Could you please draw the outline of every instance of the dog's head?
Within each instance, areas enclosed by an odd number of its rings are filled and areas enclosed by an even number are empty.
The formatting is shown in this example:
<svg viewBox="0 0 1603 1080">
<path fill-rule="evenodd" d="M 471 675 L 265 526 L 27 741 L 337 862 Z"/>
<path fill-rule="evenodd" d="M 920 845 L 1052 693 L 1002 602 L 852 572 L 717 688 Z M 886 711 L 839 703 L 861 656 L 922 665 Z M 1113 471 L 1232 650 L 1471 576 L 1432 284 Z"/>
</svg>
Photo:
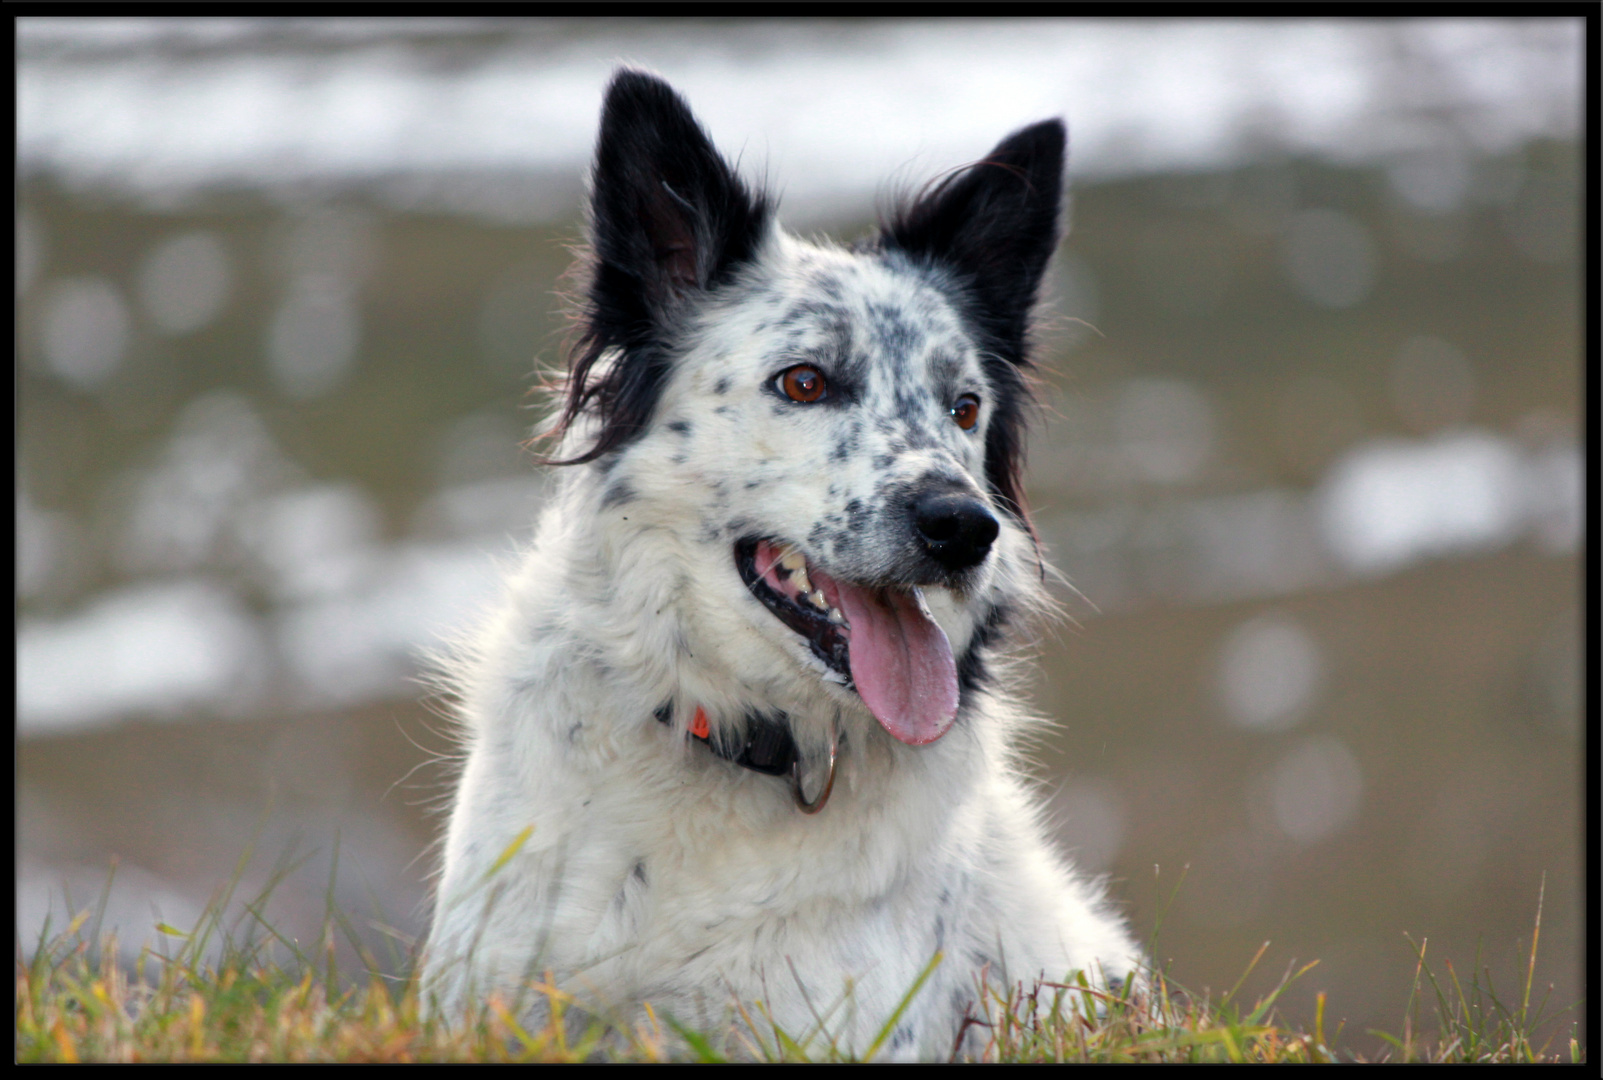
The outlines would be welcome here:
<svg viewBox="0 0 1603 1080">
<path fill-rule="evenodd" d="M 940 738 L 956 716 L 964 689 L 983 679 L 984 649 L 1029 589 L 1034 557 L 1020 481 L 1026 413 L 1029 317 L 1058 233 L 1065 134 L 1056 119 L 1027 127 L 897 210 L 872 239 L 849 250 L 802 242 L 777 229 L 767 197 L 749 190 L 720 157 L 678 94 L 654 76 L 625 69 L 606 92 L 590 202 L 591 267 L 581 325 L 558 425 L 568 464 L 587 464 L 597 478 L 595 511 L 612 522 L 636 574 L 677 583 L 667 601 L 681 637 L 752 689 L 803 682 L 842 709 L 869 712 L 893 737 L 915 746 Z"/>
</svg>

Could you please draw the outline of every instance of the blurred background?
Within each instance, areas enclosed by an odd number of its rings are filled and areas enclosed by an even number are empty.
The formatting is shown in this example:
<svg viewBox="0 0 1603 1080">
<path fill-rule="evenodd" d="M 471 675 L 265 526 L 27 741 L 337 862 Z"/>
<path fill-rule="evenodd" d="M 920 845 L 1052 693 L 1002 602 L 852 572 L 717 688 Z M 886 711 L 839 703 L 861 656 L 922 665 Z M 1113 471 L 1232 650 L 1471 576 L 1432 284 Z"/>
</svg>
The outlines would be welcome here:
<svg viewBox="0 0 1603 1080">
<path fill-rule="evenodd" d="M 1029 490 L 1072 617 L 1043 639 L 1035 701 L 1058 725 L 1038 758 L 1063 843 L 1098 874 L 1179 982 L 1228 990 L 1264 940 L 1273 942 L 1246 992 L 1266 990 L 1292 961 L 1322 961 L 1283 1001 L 1306 1024 L 1320 989 L 1347 1045 L 1378 1048 L 1367 1028 L 1399 1029 L 1416 960 L 1405 932 L 1466 974 L 1478 953 L 1505 1000 L 1515 999 L 1545 878 L 1536 990 L 1578 1023 L 1582 983 L 1582 331 L 1580 298 L 1583 28 L 1580 20 L 869 22 L 394 20 L 22 20 L 17 21 L 17 912 L 21 947 L 97 899 L 116 861 L 106 912 L 132 956 L 159 920 L 186 928 L 250 851 L 236 903 L 283 870 L 267 914 L 287 936 L 315 940 L 330 894 L 375 955 L 404 954 L 423 929 L 449 738 L 418 680 L 420 651 L 477 611 L 542 504 L 543 479 L 519 444 L 539 421 L 533 371 L 561 360 L 557 280 L 569 261 L 604 80 L 621 60 L 653 67 L 682 89 L 725 153 L 776 184 L 788 225 L 852 238 L 871 227 L 876 199 L 980 155 L 1015 126 L 1057 113 L 1070 127 L 1072 225 L 1051 282 L 1044 423 L 1033 443 Z"/>
</svg>

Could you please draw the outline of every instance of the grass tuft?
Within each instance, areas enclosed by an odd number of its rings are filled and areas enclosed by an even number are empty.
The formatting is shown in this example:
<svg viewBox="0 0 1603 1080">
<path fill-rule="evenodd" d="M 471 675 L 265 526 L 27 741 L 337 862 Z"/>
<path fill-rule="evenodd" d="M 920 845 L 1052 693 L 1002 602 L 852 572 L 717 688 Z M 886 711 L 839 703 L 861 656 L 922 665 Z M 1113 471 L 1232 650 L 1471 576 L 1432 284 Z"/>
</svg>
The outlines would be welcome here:
<svg viewBox="0 0 1603 1080">
<path fill-rule="evenodd" d="M 587 1015 L 547 976 L 526 988 L 545 1002 L 539 1026 L 506 998 L 492 997 L 458 1024 L 424 1016 L 415 976 L 386 976 L 330 902 L 320 939 L 306 950 L 273 929 L 262 915 L 270 892 L 292 867 L 281 862 L 260 894 L 242 903 L 244 915 L 228 926 L 223 918 L 241 874 L 220 889 L 195 928 L 186 931 L 158 922 L 158 943 L 144 947 L 131 965 L 120 964 L 115 936 L 99 932 L 107 894 L 54 935 L 47 922 L 29 956 L 18 939 L 16 970 L 16 1059 L 20 1061 L 501 1062 L 825 1061 L 864 1060 L 880 1055 L 905 1010 L 942 959 L 934 956 L 859 1059 L 829 1036 L 826 1013 L 809 1032 L 786 1032 L 759 1002 L 734 1003 L 729 1030 L 695 1030 L 646 1006 L 635 1023 Z M 1450 960 L 1439 980 L 1427 961 L 1427 941 L 1412 942 L 1417 966 L 1400 1035 L 1374 1030 L 1386 1049 L 1373 1057 L 1342 1049 L 1325 1031 L 1325 995 L 1317 994 L 1312 1032 L 1287 1024 L 1274 1011 L 1281 993 L 1316 967 L 1289 968 L 1276 986 L 1248 1007 L 1236 996 L 1268 946 L 1261 948 L 1231 990 L 1216 1001 L 1176 985 L 1162 969 L 1110 992 L 1084 978 L 1005 992 L 988 987 L 971 1010 L 951 1050 L 951 1059 L 1002 1062 L 1135 1062 L 1326 1063 L 1340 1061 L 1549 1062 L 1585 1060 L 1575 1021 L 1546 1015 L 1547 995 L 1531 1005 L 1542 901 L 1540 894 L 1527 967 L 1517 1006 L 1501 1003 L 1478 956 L 1467 991 Z M 342 975 L 333 963 L 337 930 L 355 945 L 367 971 Z M 1435 1019 L 1422 1024 L 1418 1013 L 1433 999 Z M 415 953 L 398 966 L 414 971 Z"/>
</svg>

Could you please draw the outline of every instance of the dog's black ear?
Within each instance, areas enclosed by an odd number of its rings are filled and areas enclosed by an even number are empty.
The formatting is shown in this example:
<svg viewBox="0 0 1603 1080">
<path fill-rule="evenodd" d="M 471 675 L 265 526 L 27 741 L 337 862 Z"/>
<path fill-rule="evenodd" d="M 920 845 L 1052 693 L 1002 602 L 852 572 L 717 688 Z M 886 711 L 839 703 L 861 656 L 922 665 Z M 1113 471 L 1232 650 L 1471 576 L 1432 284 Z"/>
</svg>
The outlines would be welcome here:
<svg viewBox="0 0 1603 1080">
<path fill-rule="evenodd" d="M 984 159 L 951 176 L 901 210 L 882 229 L 882 243 L 924 261 L 940 264 L 954 272 L 976 301 L 972 315 L 981 324 L 988 346 L 1016 364 L 1025 361 L 1027 324 L 1047 264 L 1059 241 L 1058 222 L 1062 191 L 1066 135 L 1063 123 L 1055 118 L 1023 128 L 1001 141 Z"/>
<path fill-rule="evenodd" d="M 668 323 L 686 297 L 722 282 L 734 267 L 754 256 L 767 218 L 767 200 L 750 193 L 720 156 L 680 96 L 660 78 L 628 68 L 617 73 L 606 93 L 593 177 L 591 229 L 597 264 L 591 295 L 599 316 L 615 320 L 615 329 L 626 338 L 640 333 L 645 325 Z"/>
<path fill-rule="evenodd" d="M 550 435 L 560 437 L 582 414 L 595 417 L 595 441 L 579 454 L 552 464 L 575 464 L 591 460 L 624 445 L 645 430 L 667 378 L 675 329 L 695 296 L 724 282 L 736 267 L 756 256 L 771 211 L 766 196 L 748 190 L 717 152 L 683 100 L 662 79 L 626 68 L 616 74 L 606 93 L 594 167 L 590 205 L 590 272 L 563 407 Z M 613 349 L 623 353 L 619 362 L 593 369 Z"/>
<path fill-rule="evenodd" d="M 979 337 L 992 390 L 991 416 L 986 435 L 986 473 L 990 487 L 1004 509 L 1029 528 L 1029 519 L 1022 481 L 1026 419 L 1032 396 L 1024 373 L 1029 365 L 1028 325 L 1045 268 L 1058 243 L 1066 132 L 1060 120 L 1049 120 L 1026 127 L 1002 140 L 983 160 L 952 175 L 902 209 L 882 227 L 881 245 L 944 269 L 956 279 L 966 311 Z"/>
</svg>

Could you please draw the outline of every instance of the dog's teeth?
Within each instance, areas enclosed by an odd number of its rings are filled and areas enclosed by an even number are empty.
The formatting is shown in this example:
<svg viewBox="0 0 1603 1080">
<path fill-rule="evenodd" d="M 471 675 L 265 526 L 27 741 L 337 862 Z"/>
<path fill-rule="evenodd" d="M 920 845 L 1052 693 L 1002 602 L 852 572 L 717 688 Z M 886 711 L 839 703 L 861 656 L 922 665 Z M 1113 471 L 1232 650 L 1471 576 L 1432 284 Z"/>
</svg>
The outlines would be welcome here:
<svg viewBox="0 0 1603 1080">
<path fill-rule="evenodd" d="M 787 570 L 792 571 L 802 570 L 805 566 L 805 559 L 801 552 L 794 548 L 788 548 L 780 560 L 780 564 Z"/>
<path fill-rule="evenodd" d="M 829 606 L 827 600 L 821 590 L 813 590 L 808 595 L 808 599 L 817 607 L 821 610 L 826 610 Z"/>
<path fill-rule="evenodd" d="M 805 594 L 814 592 L 805 569 L 794 569 L 791 573 L 791 581 L 795 583 L 800 593 Z"/>
<path fill-rule="evenodd" d="M 828 617 L 830 622 L 836 625 L 846 625 L 846 620 L 842 612 L 838 608 L 830 607 L 828 610 Z"/>
</svg>

